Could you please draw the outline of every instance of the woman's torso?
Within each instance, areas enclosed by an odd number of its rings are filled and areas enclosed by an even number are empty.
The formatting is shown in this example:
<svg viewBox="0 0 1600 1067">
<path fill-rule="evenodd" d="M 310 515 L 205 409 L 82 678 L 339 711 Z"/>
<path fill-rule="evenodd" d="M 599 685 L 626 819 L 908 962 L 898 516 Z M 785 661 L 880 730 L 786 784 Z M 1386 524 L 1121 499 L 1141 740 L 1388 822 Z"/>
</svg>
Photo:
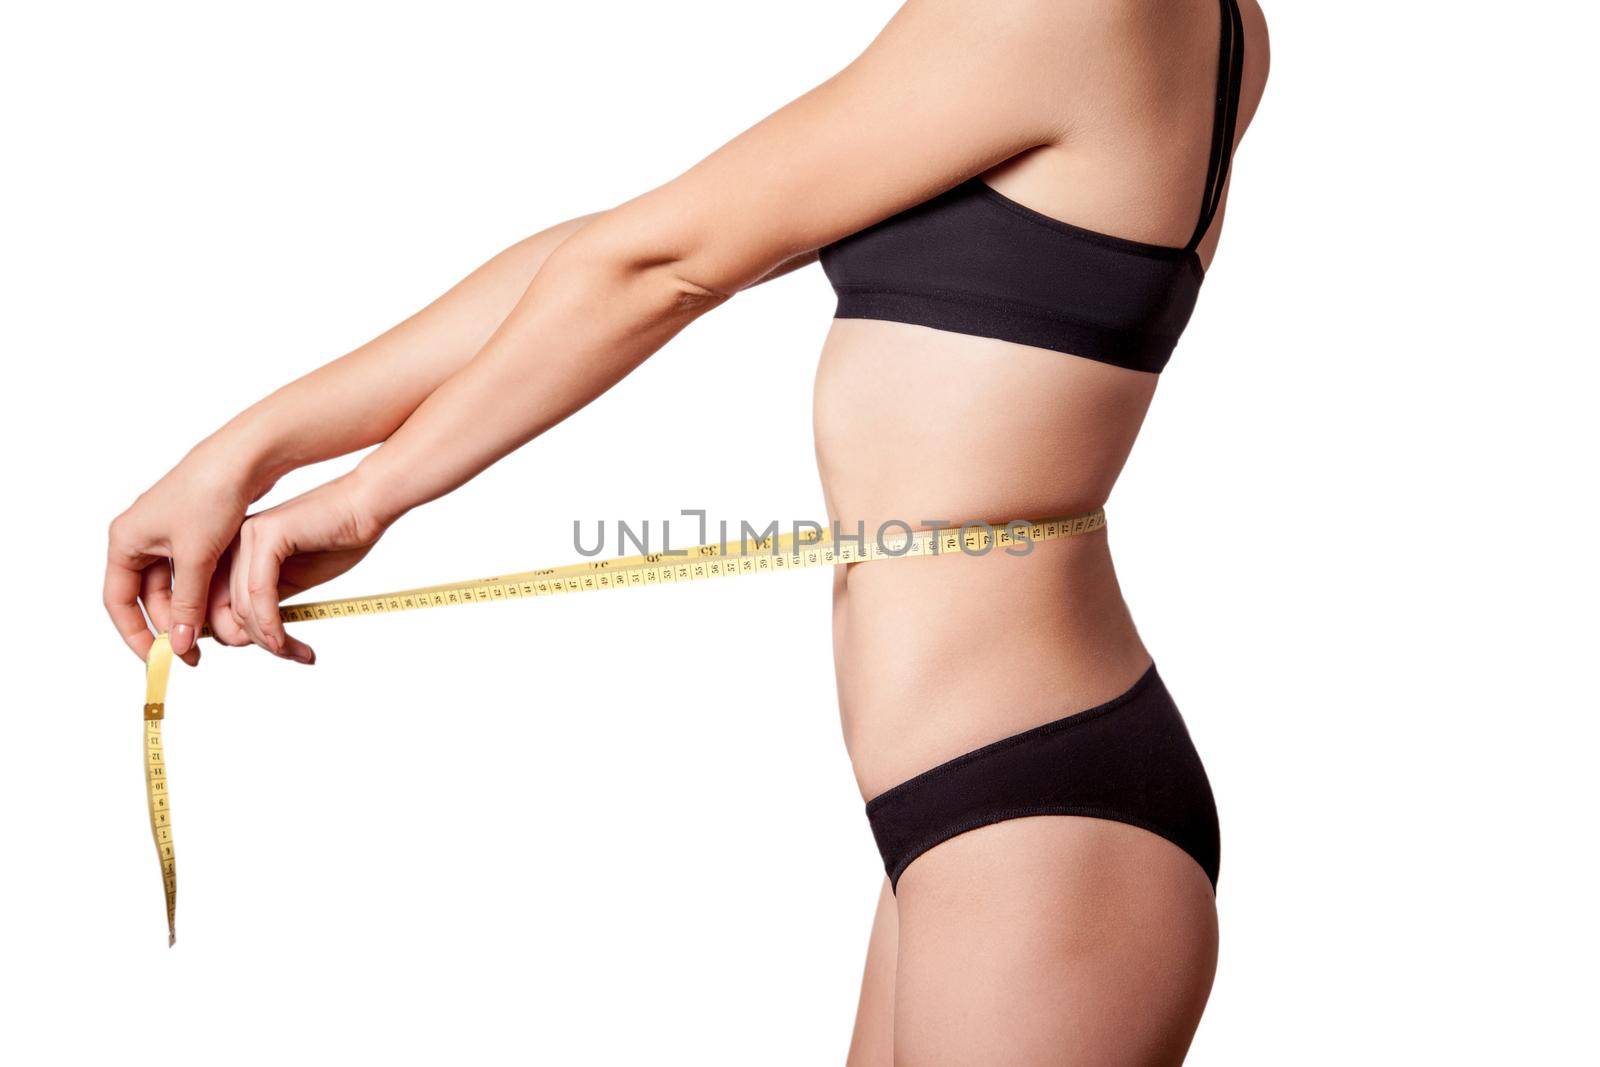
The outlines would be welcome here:
<svg viewBox="0 0 1600 1067">
<path fill-rule="evenodd" d="M 830 517 L 850 532 L 862 521 L 869 535 L 886 521 L 917 525 L 1078 515 L 1105 504 L 1137 435 L 1157 383 L 1157 374 L 1001 340 L 876 319 L 840 318 L 832 324 L 819 364 L 814 409 L 817 455 Z M 1111 698 L 1129 687 L 1151 662 L 1118 589 L 1105 531 L 1036 545 L 1028 556 L 955 556 L 850 566 L 836 574 L 834 610 L 836 666 L 845 736 L 863 795 L 870 797 L 950 757 Z M 1212 135 L 1219 17 L 1216 0 L 1190 0 L 1170 17 L 1107 29 L 1117 47 L 1104 49 L 1103 93 L 1087 102 L 1066 143 L 1027 151 L 981 177 L 1001 195 L 1044 215 L 1095 231 L 1154 245 L 1182 247 L 1197 223 Z M 1264 84 L 1265 27 L 1255 3 L 1246 1 L 1241 133 Z M 1196 250 L 1208 265 L 1221 226 L 1212 224 Z"/>
</svg>

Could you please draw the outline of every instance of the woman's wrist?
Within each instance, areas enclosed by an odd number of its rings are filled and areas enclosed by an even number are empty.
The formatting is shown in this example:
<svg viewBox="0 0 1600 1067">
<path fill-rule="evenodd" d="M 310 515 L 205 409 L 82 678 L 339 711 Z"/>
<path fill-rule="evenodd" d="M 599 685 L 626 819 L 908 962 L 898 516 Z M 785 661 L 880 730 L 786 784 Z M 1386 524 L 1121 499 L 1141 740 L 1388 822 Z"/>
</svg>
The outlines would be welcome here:
<svg viewBox="0 0 1600 1067">
<path fill-rule="evenodd" d="M 231 421 L 195 446 L 184 458 L 180 466 L 188 468 L 203 480 L 213 483 L 217 491 L 240 494 L 247 504 L 265 495 L 285 473 L 296 465 L 286 461 L 280 449 L 262 425 L 250 418 L 248 412 Z"/>
<path fill-rule="evenodd" d="M 333 446 L 307 431 L 304 417 L 294 415 L 297 407 L 288 391 L 292 386 L 280 390 L 241 412 L 194 449 L 194 454 L 202 456 L 248 492 L 251 502 L 263 496 L 285 475 L 299 468 L 352 449 Z"/>
<path fill-rule="evenodd" d="M 364 459 L 340 479 L 346 491 L 358 528 L 376 535 L 380 534 L 413 507 L 417 503 L 405 500 L 402 487 L 385 478 L 381 462 L 375 463 L 376 451 Z"/>
</svg>

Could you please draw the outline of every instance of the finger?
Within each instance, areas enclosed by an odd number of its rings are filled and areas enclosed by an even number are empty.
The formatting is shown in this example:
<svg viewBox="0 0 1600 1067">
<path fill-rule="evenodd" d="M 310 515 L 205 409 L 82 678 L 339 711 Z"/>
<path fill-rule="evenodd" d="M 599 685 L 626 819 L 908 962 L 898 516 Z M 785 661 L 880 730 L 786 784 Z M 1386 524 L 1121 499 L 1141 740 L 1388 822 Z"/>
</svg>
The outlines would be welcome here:
<svg viewBox="0 0 1600 1067">
<path fill-rule="evenodd" d="M 212 636 L 220 644 L 230 647 L 244 647 L 253 643 L 249 633 L 241 626 L 232 610 L 231 600 L 225 595 L 221 603 L 213 605 L 210 620 Z"/>
<path fill-rule="evenodd" d="M 167 560 L 162 559 L 153 563 L 143 571 L 140 598 L 146 613 L 158 633 L 171 630 L 171 567 Z M 194 647 L 180 657 L 191 666 L 197 666 L 200 654 L 198 647 Z"/>
<path fill-rule="evenodd" d="M 126 644 L 142 661 L 146 659 L 154 638 L 138 605 L 141 582 L 141 569 L 129 565 L 114 556 L 108 561 L 103 592 L 103 603 L 113 623 Z"/>
<path fill-rule="evenodd" d="M 217 561 L 217 553 L 207 547 L 175 545 L 174 550 L 170 633 L 173 652 L 181 656 L 194 647 L 205 618 L 206 596 Z"/>
<path fill-rule="evenodd" d="M 311 647 L 282 628 L 281 602 L 303 591 L 307 586 L 291 577 L 291 572 L 296 572 L 304 569 L 302 556 L 290 555 L 280 565 L 278 571 L 276 598 L 279 605 L 273 609 L 272 618 L 278 625 L 285 641 L 284 653 L 286 657 L 309 665 L 315 662 L 315 652 Z"/>
<path fill-rule="evenodd" d="M 275 583 L 283 560 L 292 549 L 258 519 L 246 523 L 241 530 L 230 576 L 230 596 L 233 616 L 250 641 L 279 656 L 308 664 L 315 663 L 315 652 L 308 645 L 286 634 L 282 626 L 279 604 L 282 597 Z"/>
<path fill-rule="evenodd" d="M 170 583 L 171 571 L 169 561 L 159 558 L 141 571 L 140 601 L 157 633 L 170 630 Z"/>
<path fill-rule="evenodd" d="M 250 610 L 250 601 L 247 589 L 249 562 L 255 540 L 255 520 L 248 520 L 241 528 L 230 571 L 230 606 L 235 621 L 251 642 L 265 647 L 264 636 L 259 631 Z"/>
<path fill-rule="evenodd" d="M 224 646 L 237 647 L 251 644 L 250 637 L 235 618 L 232 609 L 230 582 L 231 570 L 231 558 L 225 557 L 214 574 L 207 600 L 208 622 L 211 628 L 213 639 Z"/>
<path fill-rule="evenodd" d="M 288 643 L 279 612 L 278 577 L 282 562 L 291 552 L 282 537 L 270 528 L 258 528 L 252 541 L 247 576 L 247 592 L 250 602 L 250 614 L 266 648 L 276 654 L 288 655 Z"/>
<path fill-rule="evenodd" d="M 314 664 L 316 659 L 315 652 L 310 646 L 284 631 L 283 635 L 285 644 L 284 657 L 294 661 L 308 665 Z"/>
</svg>

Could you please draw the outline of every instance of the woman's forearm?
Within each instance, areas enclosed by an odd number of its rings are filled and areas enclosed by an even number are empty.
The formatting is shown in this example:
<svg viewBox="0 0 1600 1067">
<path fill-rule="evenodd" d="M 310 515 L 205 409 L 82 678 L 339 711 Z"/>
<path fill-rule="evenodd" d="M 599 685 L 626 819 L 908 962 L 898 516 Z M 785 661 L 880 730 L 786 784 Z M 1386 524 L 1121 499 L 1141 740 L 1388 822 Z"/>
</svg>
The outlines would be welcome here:
<svg viewBox="0 0 1600 1067">
<path fill-rule="evenodd" d="M 726 297 L 688 281 L 676 272 L 671 259 L 616 253 L 616 243 L 585 234 L 558 249 L 478 356 L 433 391 L 398 430 L 360 464 L 351 477 L 366 517 L 383 527 L 410 509 L 446 493 L 597 398 L 694 319 Z"/>
<path fill-rule="evenodd" d="M 471 360 L 516 305 L 551 253 L 594 216 L 586 216 L 551 227 L 502 251 L 421 311 L 359 348 L 291 382 L 244 411 L 195 450 L 218 456 L 260 495 L 288 470 L 362 449 L 387 438 L 437 388 Z"/>
</svg>

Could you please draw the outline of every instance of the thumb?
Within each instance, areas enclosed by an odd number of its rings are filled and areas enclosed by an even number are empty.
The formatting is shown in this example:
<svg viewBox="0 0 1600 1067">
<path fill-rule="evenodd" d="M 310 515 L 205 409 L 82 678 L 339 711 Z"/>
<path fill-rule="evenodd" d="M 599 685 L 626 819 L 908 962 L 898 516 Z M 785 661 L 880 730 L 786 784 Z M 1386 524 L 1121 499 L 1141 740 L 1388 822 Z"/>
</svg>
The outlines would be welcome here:
<svg viewBox="0 0 1600 1067">
<path fill-rule="evenodd" d="M 171 604 L 171 623 L 170 640 L 173 654 L 182 656 L 194 646 L 204 620 L 210 582 L 219 556 L 213 552 L 191 550 L 186 553 L 178 550 L 172 562 L 174 574 Z"/>
</svg>

